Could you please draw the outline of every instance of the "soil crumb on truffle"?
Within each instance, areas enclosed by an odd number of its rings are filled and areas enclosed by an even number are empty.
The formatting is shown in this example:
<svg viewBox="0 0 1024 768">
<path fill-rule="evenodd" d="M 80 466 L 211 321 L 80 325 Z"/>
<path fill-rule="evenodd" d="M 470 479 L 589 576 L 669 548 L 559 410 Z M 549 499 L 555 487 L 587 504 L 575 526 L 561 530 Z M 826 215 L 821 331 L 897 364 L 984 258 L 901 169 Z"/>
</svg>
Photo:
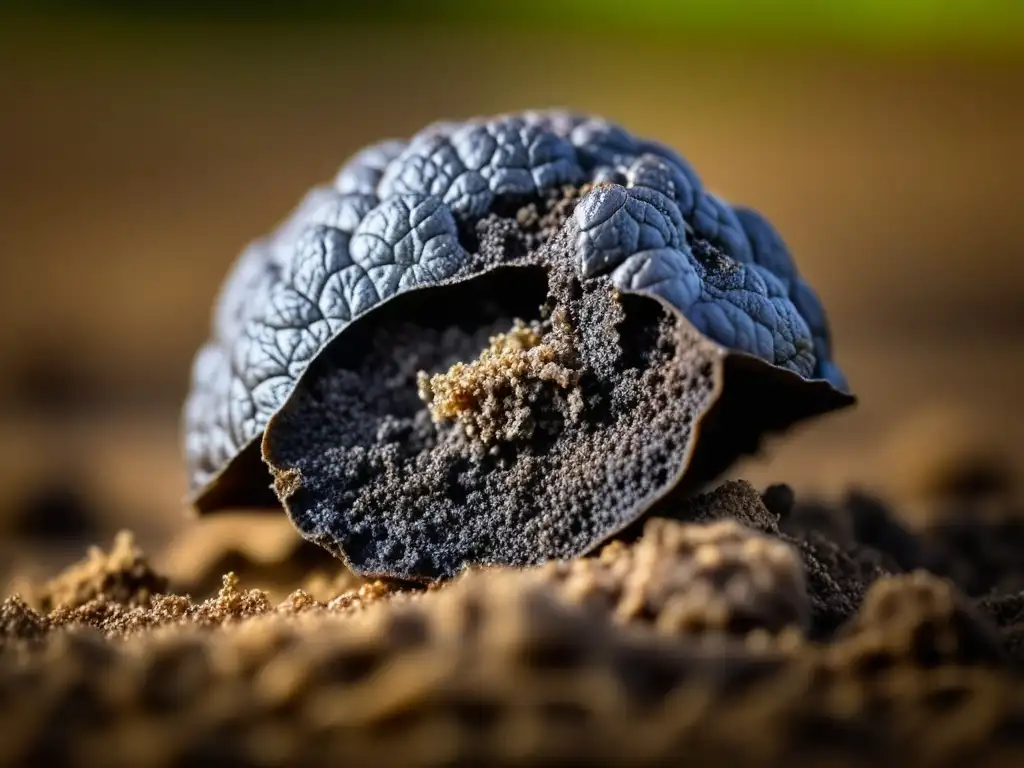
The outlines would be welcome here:
<svg viewBox="0 0 1024 768">
<path fill-rule="evenodd" d="M 579 371 L 572 366 L 574 356 L 569 332 L 556 323 L 547 331 L 538 322 L 528 327 L 521 319 L 516 319 L 511 330 L 491 337 L 487 348 L 471 363 L 457 362 L 445 372 L 432 376 L 422 371 L 417 373 L 418 391 L 421 399 L 426 403 L 436 424 L 454 421 L 460 424 L 467 437 L 488 447 L 496 441 L 529 440 L 537 428 L 555 432 L 560 421 L 576 422 L 583 408 L 582 395 L 578 387 Z M 555 419 L 547 416 L 554 409 Z"/>
</svg>

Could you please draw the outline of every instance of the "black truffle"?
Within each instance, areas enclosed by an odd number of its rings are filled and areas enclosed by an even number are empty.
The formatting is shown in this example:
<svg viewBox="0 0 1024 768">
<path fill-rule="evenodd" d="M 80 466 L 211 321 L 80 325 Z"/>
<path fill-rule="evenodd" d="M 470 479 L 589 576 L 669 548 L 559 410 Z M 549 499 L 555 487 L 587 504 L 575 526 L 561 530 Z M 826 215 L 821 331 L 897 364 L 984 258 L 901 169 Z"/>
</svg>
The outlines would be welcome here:
<svg viewBox="0 0 1024 768">
<path fill-rule="evenodd" d="M 262 434 L 262 457 L 273 473 L 274 489 L 303 535 L 342 557 L 358 572 L 428 581 L 451 576 L 469 563 L 527 564 L 584 553 L 631 524 L 674 489 L 686 489 L 717 475 L 740 454 L 756 449 L 761 434 L 852 403 L 831 353 L 825 314 L 796 270 L 778 234 L 755 211 L 734 209 L 705 191 L 689 165 L 676 154 L 601 120 L 550 112 L 430 126 L 407 143 L 388 142 L 361 153 L 345 167 L 332 187 L 316 190 L 279 230 L 244 254 L 221 292 L 212 339 L 197 356 L 186 413 L 187 449 L 195 504 L 202 510 L 275 503 L 254 447 Z"/>
</svg>

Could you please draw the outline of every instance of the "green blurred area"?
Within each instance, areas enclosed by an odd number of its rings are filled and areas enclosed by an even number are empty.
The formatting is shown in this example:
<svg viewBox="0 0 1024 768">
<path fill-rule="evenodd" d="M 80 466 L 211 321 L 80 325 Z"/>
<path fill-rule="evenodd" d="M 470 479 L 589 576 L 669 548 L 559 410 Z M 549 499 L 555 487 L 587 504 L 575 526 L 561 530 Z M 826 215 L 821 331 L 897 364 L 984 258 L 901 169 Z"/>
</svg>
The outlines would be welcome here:
<svg viewBox="0 0 1024 768">
<path fill-rule="evenodd" d="M 290 25 L 304 26 L 326 20 L 355 22 L 510 25 L 560 30 L 569 33 L 602 31 L 678 40 L 680 45 L 711 40 L 775 45 L 846 46 L 902 50 L 957 51 L 988 53 L 1024 52 L 1024 2 L 1013 0 L 635 0 L 518 0 L 514 2 L 485 2 L 478 0 L 397 0 L 372 2 L 344 0 L 290 0 L 286 2 L 222 0 L 9 0 L 0 6 L 23 15 L 126 22 L 175 21 L 239 25 L 257 24 Z"/>
</svg>

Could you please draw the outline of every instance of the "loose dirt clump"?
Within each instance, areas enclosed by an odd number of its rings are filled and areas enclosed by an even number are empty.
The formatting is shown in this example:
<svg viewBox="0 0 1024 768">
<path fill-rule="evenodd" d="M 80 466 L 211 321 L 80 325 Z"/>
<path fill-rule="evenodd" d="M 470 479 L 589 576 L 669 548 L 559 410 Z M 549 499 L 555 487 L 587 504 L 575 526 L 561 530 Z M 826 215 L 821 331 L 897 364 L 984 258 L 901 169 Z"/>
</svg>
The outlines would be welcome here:
<svg viewBox="0 0 1024 768">
<path fill-rule="evenodd" d="M 602 611 L 618 624 L 637 623 L 653 627 L 657 632 L 678 637 L 694 637 L 710 633 L 726 633 L 742 639 L 756 630 L 761 634 L 776 635 L 788 630 L 804 631 L 810 616 L 801 560 L 796 550 L 779 540 L 761 534 L 730 519 L 707 524 L 685 524 L 655 517 L 646 523 L 642 537 L 631 547 L 617 541 L 605 547 L 597 557 L 549 564 L 538 569 L 543 578 L 557 585 L 560 595 L 574 603 Z"/>
<path fill-rule="evenodd" d="M 528 441 L 537 429 L 554 432 L 560 423 L 575 423 L 584 407 L 579 382 L 580 371 L 570 366 L 576 361 L 570 334 L 556 321 L 546 330 L 538 322 L 529 327 L 517 318 L 510 331 L 492 336 L 488 347 L 471 363 L 457 362 L 444 373 L 430 375 L 422 371 L 417 373 L 418 395 L 428 406 L 435 424 L 456 421 L 467 437 L 487 447 L 498 441 Z"/>
<path fill-rule="evenodd" d="M 75 609 L 97 599 L 128 606 L 148 605 L 154 595 L 168 592 L 169 581 L 166 577 L 154 571 L 146 557 L 136 545 L 131 532 L 123 531 L 116 536 L 111 551 L 107 553 L 97 547 L 92 547 L 85 559 L 63 571 L 60 575 L 42 585 L 32 596 L 32 600 L 41 610 L 48 611 L 59 607 Z"/>
</svg>

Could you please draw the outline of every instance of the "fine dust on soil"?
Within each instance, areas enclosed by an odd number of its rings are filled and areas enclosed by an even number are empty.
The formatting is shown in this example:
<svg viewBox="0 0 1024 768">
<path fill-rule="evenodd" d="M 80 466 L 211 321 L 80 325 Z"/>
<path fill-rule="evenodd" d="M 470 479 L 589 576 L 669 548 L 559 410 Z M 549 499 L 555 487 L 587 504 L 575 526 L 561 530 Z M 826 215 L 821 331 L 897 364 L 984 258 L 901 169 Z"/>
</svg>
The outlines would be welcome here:
<svg viewBox="0 0 1024 768">
<path fill-rule="evenodd" d="M 681 760 L 739 765 L 1010 765 L 1024 756 L 1024 686 L 1020 686 L 1024 593 L 967 595 L 958 584 L 921 569 L 903 570 L 877 535 L 870 546 L 856 536 L 864 525 L 832 522 L 855 533 L 841 543 L 800 524 L 799 502 L 777 485 L 764 493 L 735 480 L 648 521 L 636 542 L 612 542 L 594 556 L 524 568 L 477 568 L 442 586 L 426 589 L 367 581 L 319 598 L 300 588 L 276 605 L 263 590 L 244 589 L 234 574 L 225 575 L 220 593 L 207 600 L 153 592 L 164 583 L 125 534 L 107 556 L 98 551 L 37 590 L 0 605 L 0 765 L 184 765 L 216 760 L 242 765 L 359 763 L 379 765 L 658 765 Z M 838 504 L 818 514 L 839 520 L 860 513 Z"/>
<path fill-rule="evenodd" d="M 657 300 L 618 292 L 606 276 L 580 281 L 568 259 L 575 231 L 563 225 L 580 190 L 568 189 L 541 202 L 515 207 L 476 223 L 466 247 L 494 268 L 459 284 L 416 291 L 394 298 L 360 328 L 358 321 L 311 366 L 293 399 L 268 425 L 263 454 L 275 469 L 278 493 L 303 536 L 337 554 L 357 572 L 428 581 L 455 576 L 466 564 L 525 565 L 582 554 L 628 525 L 675 483 L 691 454 L 695 424 L 709 410 L 715 396 L 718 348 Z"/>
</svg>

